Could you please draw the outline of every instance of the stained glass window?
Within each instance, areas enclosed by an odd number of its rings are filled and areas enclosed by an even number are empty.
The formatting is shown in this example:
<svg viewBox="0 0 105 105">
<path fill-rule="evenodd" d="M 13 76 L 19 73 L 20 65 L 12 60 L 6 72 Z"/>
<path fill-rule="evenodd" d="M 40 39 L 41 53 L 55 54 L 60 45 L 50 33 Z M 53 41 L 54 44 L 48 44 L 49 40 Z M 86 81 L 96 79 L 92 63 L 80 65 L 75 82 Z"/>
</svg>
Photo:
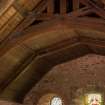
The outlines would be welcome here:
<svg viewBox="0 0 105 105">
<path fill-rule="evenodd" d="M 87 94 L 86 97 L 86 105 L 102 105 L 102 95 L 100 94 L 95 93 L 93 94 Z"/>
<path fill-rule="evenodd" d="M 51 105 L 63 105 L 62 102 L 62 100 L 58 97 L 54 97 L 51 101 Z"/>
</svg>

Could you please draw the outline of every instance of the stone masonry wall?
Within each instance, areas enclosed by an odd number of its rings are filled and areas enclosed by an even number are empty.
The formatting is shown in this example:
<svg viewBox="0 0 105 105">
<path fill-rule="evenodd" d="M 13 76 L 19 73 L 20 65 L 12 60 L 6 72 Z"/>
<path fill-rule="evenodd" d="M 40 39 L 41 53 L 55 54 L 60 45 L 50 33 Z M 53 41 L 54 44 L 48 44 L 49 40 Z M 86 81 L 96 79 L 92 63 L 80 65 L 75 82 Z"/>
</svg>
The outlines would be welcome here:
<svg viewBox="0 0 105 105">
<path fill-rule="evenodd" d="M 60 64 L 52 68 L 52 70 L 50 70 L 40 82 L 34 87 L 33 88 L 27 95 L 24 101 L 26 105 L 37 105 L 37 104 L 41 98 L 43 96 L 47 94 L 52 93 L 56 94 L 61 97 L 64 101 L 65 105 L 75 104 L 74 101 L 80 95 L 84 93 L 84 91 L 85 91 L 89 92 L 93 90 L 92 89 L 97 92 L 101 91 L 100 92 L 104 93 L 103 90 L 105 90 L 104 88 L 105 84 L 105 57 L 103 56 L 91 54 L 90 54 L 83 57 L 70 61 L 66 62 L 62 64 Z M 90 90 L 86 87 L 91 87 Z"/>
</svg>

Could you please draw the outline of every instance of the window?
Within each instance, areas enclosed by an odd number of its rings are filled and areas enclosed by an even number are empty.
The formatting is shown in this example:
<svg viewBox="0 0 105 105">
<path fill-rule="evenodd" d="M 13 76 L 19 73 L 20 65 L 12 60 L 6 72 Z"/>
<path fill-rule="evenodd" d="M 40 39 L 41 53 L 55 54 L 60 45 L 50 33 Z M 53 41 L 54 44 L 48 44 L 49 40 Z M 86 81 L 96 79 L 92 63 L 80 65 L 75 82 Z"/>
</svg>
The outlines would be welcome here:
<svg viewBox="0 0 105 105">
<path fill-rule="evenodd" d="M 58 97 L 54 97 L 51 101 L 51 105 L 63 105 L 62 102 L 62 100 Z"/>
<path fill-rule="evenodd" d="M 42 96 L 39 101 L 37 105 L 64 105 L 64 103 L 60 97 L 58 95 L 54 94 L 45 94 L 47 95 Z"/>
<path fill-rule="evenodd" d="M 87 94 L 86 97 L 86 105 L 102 105 L 102 95 L 97 93 L 92 93 L 94 94 Z"/>
</svg>

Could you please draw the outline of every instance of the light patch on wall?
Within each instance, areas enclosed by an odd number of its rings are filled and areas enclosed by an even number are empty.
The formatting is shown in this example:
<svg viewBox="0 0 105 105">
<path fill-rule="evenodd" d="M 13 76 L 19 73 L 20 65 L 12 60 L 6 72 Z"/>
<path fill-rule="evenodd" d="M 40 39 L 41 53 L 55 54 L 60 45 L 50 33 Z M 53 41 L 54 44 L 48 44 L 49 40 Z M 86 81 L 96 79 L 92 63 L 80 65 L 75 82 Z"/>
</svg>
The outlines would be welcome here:
<svg viewBox="0 0 105 105">
<path fill-rule="evenodd" d="M 86 100 L 86 105 L 102 105 L 102 95 L 98 93 L 94 93 L 90 94 L 87 94 L 85 100 L 86 98 L 85 102 Z"/>
</svg>

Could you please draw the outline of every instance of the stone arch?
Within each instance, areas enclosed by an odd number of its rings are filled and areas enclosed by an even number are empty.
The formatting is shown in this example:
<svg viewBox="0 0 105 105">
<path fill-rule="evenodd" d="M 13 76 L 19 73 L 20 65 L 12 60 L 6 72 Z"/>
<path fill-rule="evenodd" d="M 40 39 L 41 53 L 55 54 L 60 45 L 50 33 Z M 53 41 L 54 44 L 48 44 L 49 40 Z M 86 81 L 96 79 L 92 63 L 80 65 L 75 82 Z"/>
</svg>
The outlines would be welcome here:
<svg viewBox="0 0 105 105">
<path fill-rule="evenodd" d="M 100 25 L 103 26 L 103 23 L 99 22 L 101 23 L 97 26 L 93 26 L 92 24 L 87 25 L 87 24 L 83 22 L 76 24 L 75 22 L 70 24 L 67 23 L 68 21 L 63 20 L 55 24 L 49 23 L 46 27 L 41 27 L 46 24 L 48 23 L 45 23 L 36 27 L 36 32 L 34 29 L 34 33 L 28 33 L 25 37 L 21 37 L 13 46 L 12 48 L 10 45 L 9 51 L 4 54 L 5 57 L 6 53 L 8 56 L 9 54 L 10 53 L 18 50 L 21 54 L 22 53 L 20 48 L 23 46 L 24 46 L 30 50 L 32 51 L 31 55 L 33 55 L 33 56 L 29 64 L 26 64 L 25 67 L 23 67 L 21 71 L 15 78 L 10 81 L 8 85 L 4 90 L 0 96 L 1 98 L 5 99 L 18 101 L 22 101 L 24 96 L 30 89 L 36 83 L 50 70 L 53 66 L 69 60 L 75 59 L 81 56 L 83 56 L 90 53 L 94 53 L 98 54 L 105 55 L 105 34 L 104 29 L 99 29 Z M 54 30 L 55 25 L 57 26 L 57 28 L 55 32 Z M 41 30 L 43 31 L 39 32 L 38 28 L 43 29 Z M 28 57 L 28 59 L 24 60 L 27 61 L 29 58 L 29 54 L 26 58 Z M 7 96 L 7 94 L 9 90 L 9 94 Z M 80 26 L 80 28 L 76 28 L 79 26 Z M 16 91 L 12 91 L 12 89 L 14 90 Z M 25 54 L 21 55 L 22 56 Z M 36 74 L 36 78 L 35 76 Z"/>
</svg>

